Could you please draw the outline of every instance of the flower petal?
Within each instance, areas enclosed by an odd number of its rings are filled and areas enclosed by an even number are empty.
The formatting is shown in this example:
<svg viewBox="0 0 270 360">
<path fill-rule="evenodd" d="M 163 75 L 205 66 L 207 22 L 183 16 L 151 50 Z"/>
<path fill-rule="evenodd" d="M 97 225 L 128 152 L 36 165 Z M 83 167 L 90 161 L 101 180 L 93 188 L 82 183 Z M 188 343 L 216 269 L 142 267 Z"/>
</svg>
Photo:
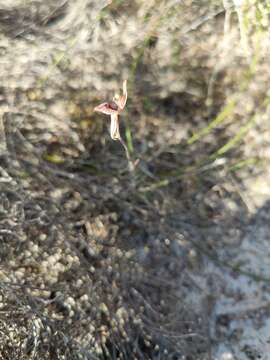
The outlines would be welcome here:
<svg viewBox="0 0 270 360">
<path fill-rule="evenodd" d="M 124 108 L 126 104 L 127 98 L 127 80 L 124 80 L 123 85 L 123 95 L 119 96 L 118 94 L 114 99 L 115 102 L 118 106 L 120 111 L 122 111 Z"/>
<path fill-rule="evenodd" d="M 117 113 L 113 113 L 112 115 L 111 113 L 111 117 L 110 134 L 112 139 L 115 140 L 120 140 L 121 138 L 119 127 L 119 122 L 118 115 Z"/>
<path fill-rule="evenodd" d="M 113 114 L 117 114 L 118 112 L 118 105 L 114 102 L 106 102 L 99 105 L 94 108 L 94 111 L 109 115 Z"/>
</svg>

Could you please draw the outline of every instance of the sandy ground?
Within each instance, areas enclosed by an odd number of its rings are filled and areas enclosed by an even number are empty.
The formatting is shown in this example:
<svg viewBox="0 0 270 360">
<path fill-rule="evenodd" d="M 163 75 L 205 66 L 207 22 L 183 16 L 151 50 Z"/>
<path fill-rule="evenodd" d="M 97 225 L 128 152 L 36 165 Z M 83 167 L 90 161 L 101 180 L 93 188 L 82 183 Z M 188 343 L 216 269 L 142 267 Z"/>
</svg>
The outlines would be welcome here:
<svg viewBox="0 0 270 360">
<path fill-rule="evenodd" d="M 267 173 L 253 181 L 247 181 L 247 186 L 244 196 L 247 205 L 252 211 L 252 215 L 247 223 L 245 234 L 239 246 L 238 253 L 232 254 L 231 260 L 231 264 L 241 264 L 241 270 L 248 274 L 236 275 L 229 271 L 222 272 L 211 264 L 208 270 L 212 275 L 213 273 L 222 281 L 221 293 L 217 297 L 214 313 L 218 320 L 218 324 L 214 324 L 214 331 L 218 345 L 215 346 L 214 359 L 270 359 L 270 332 L 269 309 L 269 262 L 270 258 L 269 245 L 269 173 Z M 256 274 L 257 278 L 251 279 Z"/>
</svg>

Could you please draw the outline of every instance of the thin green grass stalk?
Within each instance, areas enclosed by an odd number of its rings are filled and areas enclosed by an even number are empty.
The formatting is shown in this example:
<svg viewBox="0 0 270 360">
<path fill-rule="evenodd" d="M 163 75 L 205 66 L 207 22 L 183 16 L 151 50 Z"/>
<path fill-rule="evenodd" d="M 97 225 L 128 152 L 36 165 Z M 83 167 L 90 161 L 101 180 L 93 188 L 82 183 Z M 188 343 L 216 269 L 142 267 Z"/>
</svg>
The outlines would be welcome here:
<svg viewBox="0 0 270 360">
<path fill-rule="evenodd" d="M 260 51 L 261 53 L 260 45 L 258 45 L 258 49 L 257 50 L 253 52 L 253 55 L 250 60 L 249 66 L 247 70 L 244 74 L 243 80 L 241 82 L 239 88 L 239 93 L 242 93 L 247 90 L 250 83 L 257 71 L 257 66 L 260 60 Z"/>
<path fill-rule="evenodd" d="M 130 154 L 134 153 L 133 138 L 130 126 L 129 127 L 129 122 L 127 122 L 126 125 L 125 134 L 127 146 L 128 150 Z"/>
<path fill-rule="evenodd" d="M 152 38 L 153 34 L 159 26 L 162 20 L 165 16 L 164 14 L 158 17 L 151 29 L 147 35 L 144 39 L 142 44 L 138 51 L 137 55 L 133 61 L 130 68 L 129 83 L 129 92 L 133 91 L 135 80 L 137 69 L 142 59 L 146 49 L 148 46 Z M 126 144 L 129 155 L 130 154 L 134 153 L 133 139 L 131 129 L 129 122 L 127 122 L 126 127 L 125 134 L 127 145 Z"/>
<path fill-rule="evenodd" d="M 130 68 L 129 83 L 129 92 L 133 91 L 135 80 L 137 69 L 144 55 L 146 49 L 150 43 L 153 35 L 160 25 L 164 19 L 168 18 L 166 16 L 171 9 L 167 9 L 163 14 L 158 16 L 150 30 L 147 35 L 144 39 L 141 46 L 138 51 L 137 55 L 133 61 Z M 126 137 L 127 147 L 129 154 L 135 153 L 134 152 L 133 139 L 131 129 L 129 122 L 127 122 L 125 134 Z M 146 21 L 148 16 L 146 16 L 145 19 Z"/>
<path fill-rule="evenodd" d="M 235 9 L 237 14 L 239 27 L 240 35 L 240 42 L 243 50 L 246 56 L 249 56 L 250 51 L 249 48 L 248 29 L 249 26 L 248 21 L 247 13 L 244 9 L 243 6 L 237 6 L 236 4 Z"/>
<path fill-rule="evenodd" d="M 256 124 L 257 120 L 260 115 L 256 114 L 255 114 L 248 120 L 246 124 L 239 129 L 238 133 L 223 146 L 219 149 L 212 155 L 211 155 L 210 159 L 214 160 L 218 157 L 222 156 L 223 155 L 237 145 L 243 138 L 250 129 Z M 268 93 L 262 104 L 262 108 L 264 108 L 268 105 L 270 101 L 270 97 Z"/>
<path fill-rule="evenodd" d="M 237 162 L 228 168 L 228 171 L 233 172 L 237 171 L 244 168 L 252 165 L 256 165 L 256 166 L 260 165 L 264 162 L 263 159 L 256 157 L 251 157 L 253 158 L 249 158 L 241 160 Z"/>
<path fill-rule="evenodd" d="M 126 156 L 128 163 L 128 167 L 130 172 L 134 172 L 135 168 L 135 165 L 132 160 L 131 155 L 129 151 L 128 147 L 123 139 L 120 136 L 119 141 L 123 147 L 125 151 Z"/>
<path fill-rule="evenodd" d="M 169 185 L 171 181 L 171 179 L 167 179 L 169 178 L 162 180 L 158 182 L 152 184 L 148 186 L 142 187 L 138 190 L 143 193 L 146 192 L 150 192 Z"/>
<path fill-rule="evenodd" d="M 217 116 L 214 120 L 210 122 L 211 123 L 196 133 L 192 135 L 192 137 L 187 140 L 187 144 L 190 145 L 196 142 L 197 141 L 202 139 L 202 137 L 208 134 L 215 128 L 226 120 L 232 113 L 236 105 L 236 101 L 237 100 L 233 99 L 228 102 L 228 103 L 223 109 Z"/>
<path fill-rule="evenodd" d="M 2 114 L 0 116 L 0 155 L 6 154 L 7 150 L 6 136 L 4 122 Z"/>
<path fill-rule="evenodd" d="M 146 37 L 143 42 L 141 46 L 138 51 L 137 55 L 133 61 L 131 65 L 130 74 L 130 84 L 134 85 L 136 73 L 139 63 L 140 63 L 145 51 L 145 50 L 150 42 L 152 36 L 152 32 L 151 30 L 151 34 Z"/>
<path fill-rule="evenodd" d="M 159 188 L 168 186 L 172 182 L 178 180 L 195 172 L 202 168 L 204 164 L 210 161 L 214 162 L 218 158 L 222 156 L 238 144 L 243 138 L 250 129 L 255 125 L 257 121 L 258 115 L 254 115 L 245 125 L 241 127 L 236 135 L 223 146 L 210 156 L 202 160 L 197 164 L 193 166 L 189 166 L 187 169 L 183 168 L 180 170 L 176 171 L 168 177 L 148 186 L 140 189 L 143 192 L 153 191 Z M 247 159 L 242 166 L 248 165 Z M 266 102 L 263 102 L 264 106 L 266 105 Z M 229 171 L 233 171 L 230 168 Z"/>
<path fill-rule="evenodd" d="M 256 121 L 258 117 L 258 115 L 253 115 L 244 126 L 241 127 L 236 135 L 231 139 L 223 146 L 220 148 L 213 154 L 210 157 L 211 160 L 214 160 L 219 157 L 222 156 L 238 144 L 252 127 L 256 124 Z"/>
<path fill-rule="evenodd" d="M 142 187 L 138 190 L 141 192 L 150 192 L 160 188 L 168 186 L 171 183 L 178 180 L 191 175 L 195 173 L 198 168 L 198 165 L 194 166 L 190 166 L 184 167 L 180 170 L 174 171 L 174 173 L 167 177 L 151 184 L 148 186 Z"/>
<path fill-rule="evenodd" d="M 259 53 L 255 53 L 250 62 L 248 69 L 245 74 L 244 79 L 240 84 L 239 88 L 239 92 L 238 92 L 233 99 L 229 100 L 227 104 L 223 108 L 213 121 L 212 120 L 209 124 L 199 131 L 194 134 L 187 140 L 187 144 L 190 145 L 201 139 L 205 136 L 209 134 L 212 130 L 223 123 L 233 112 L 237 104 L 238 98 L 239 97 L 237 94 L 241 94 L 248 89 L 248 87 L 253 77 L 256 72 L 258 63 L 260 58 L 258 54 Z"/>
</svg>

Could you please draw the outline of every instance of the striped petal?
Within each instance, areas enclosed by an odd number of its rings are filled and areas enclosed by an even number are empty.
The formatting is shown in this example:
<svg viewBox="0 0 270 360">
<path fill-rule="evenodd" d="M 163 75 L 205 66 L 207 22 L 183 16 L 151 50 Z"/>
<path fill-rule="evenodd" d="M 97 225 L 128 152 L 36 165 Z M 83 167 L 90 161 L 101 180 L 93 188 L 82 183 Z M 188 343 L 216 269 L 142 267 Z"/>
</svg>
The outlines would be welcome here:
<svg viewBox="0 0 270 360">
<path fill-rule="evenodd" d="M 99 105 L 94 108 L 94 111 L 102 113 L 107 115 L 118 114 L 119 108 L 118 110 L 118 105 L 114 102 L 106 102 Z"/>
</svg>

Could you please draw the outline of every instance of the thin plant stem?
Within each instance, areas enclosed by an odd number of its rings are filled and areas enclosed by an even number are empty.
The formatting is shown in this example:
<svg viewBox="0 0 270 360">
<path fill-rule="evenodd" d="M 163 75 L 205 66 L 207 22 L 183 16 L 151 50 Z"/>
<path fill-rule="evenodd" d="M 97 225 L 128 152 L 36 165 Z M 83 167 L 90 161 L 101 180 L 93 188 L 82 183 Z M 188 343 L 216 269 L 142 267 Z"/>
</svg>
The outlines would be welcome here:
<svg viewBox="0 0 270 360">
<path fill-rule="evenodd" d="M 128 160 L 128 166 L 130 171 L 133 172 L 135 168 L 134 163 L 132 161 L 129 150 L 124 140 L 120 137 L 119 140 L 123 147 L 125 151 L 127 160 Z"/>
</svg>

